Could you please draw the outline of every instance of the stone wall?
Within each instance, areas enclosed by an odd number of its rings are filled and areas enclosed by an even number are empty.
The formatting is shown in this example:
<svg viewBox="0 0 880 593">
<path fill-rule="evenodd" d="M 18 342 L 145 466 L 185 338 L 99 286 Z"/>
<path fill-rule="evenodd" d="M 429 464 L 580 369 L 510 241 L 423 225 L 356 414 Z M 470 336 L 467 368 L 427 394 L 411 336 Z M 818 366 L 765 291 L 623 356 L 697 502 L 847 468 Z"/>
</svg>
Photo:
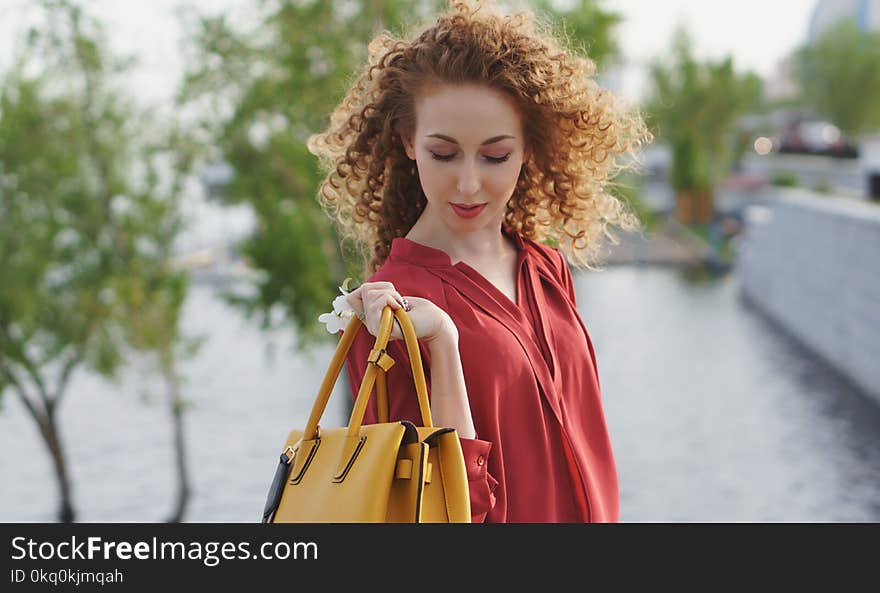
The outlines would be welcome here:
<svg viewBox="0 0 880 593">
<path fill-rule="evenodd" d="M 880 402 L 880 206 L 862 201 L 817 194 L 800 189 L 768 188 L 758 204 L 746 210 L 746 229 L 738 248 L 736 265 L 745 296 L 809 348 L 817 353 Z"/>
</svg>

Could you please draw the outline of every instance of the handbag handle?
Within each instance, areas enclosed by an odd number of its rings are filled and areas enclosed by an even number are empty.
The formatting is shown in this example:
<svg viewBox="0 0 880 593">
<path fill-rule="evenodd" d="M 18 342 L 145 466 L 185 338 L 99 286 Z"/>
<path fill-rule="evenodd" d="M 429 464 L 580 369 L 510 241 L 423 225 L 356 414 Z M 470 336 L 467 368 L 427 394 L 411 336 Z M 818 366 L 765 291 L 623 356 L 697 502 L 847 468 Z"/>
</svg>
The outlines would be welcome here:
<svg viewBox="0 0 880 593">
<path fill-rule="evenodd" d="M 349 422 L 348 437 L 356 437 L 359 432 L 373 386 L 379 373 L 384 374 L 394 364 L 394 360 L 385 352 L 390 336 L 393 322 L 396 317 L 402 330 L 412 370 L 423 426 L 434 427 L 428 398 L 426 382 L 416 333 L 409 316 L 403 308 L 393 309 L 389 304 L 383 308 L 378 333 L 373 348 L 368 358 L 368 366 L 360 387 Z M 303 434 L 303 440 L 311 440 L 319 437 L 318 426 L 346 357 L 362 325 L 361 319 L 353 316 L 344 332 L 325 375 Z M 384 384 L 384 375 L 379 385 L 384 388 L 387 408 L 387 388 Z"/>
</svg>

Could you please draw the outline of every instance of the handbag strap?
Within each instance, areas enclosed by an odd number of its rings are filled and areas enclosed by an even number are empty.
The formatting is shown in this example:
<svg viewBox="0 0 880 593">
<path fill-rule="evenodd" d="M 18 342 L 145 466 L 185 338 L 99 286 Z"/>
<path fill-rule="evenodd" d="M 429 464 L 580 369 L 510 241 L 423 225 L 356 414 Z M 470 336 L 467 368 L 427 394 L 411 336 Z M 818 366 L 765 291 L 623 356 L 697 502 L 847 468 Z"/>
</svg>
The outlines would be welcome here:
<svg viewBox="0 0 880 593">
<path fill-rule="evenodd" d="M 377 413 L 377 423 L 387 423 L 389 420 L 389 409 L 387 385 L 387 372 L 380 366 L 375 366 L 379 370 L 376 379 Z"/>
<path fill-rule="evenodd" d="M 394 309 L 387 305 L 383 308 L 378 332 L 373 348 L 367 361 L 368 365 L 358 392 L 349 422 L 348 436 L 353 437 L 358 435 L 374 384 L 378 376 L 393 365 L 394 361 L 386 352 L 394 318 L 398 321 L 404 337 L 414 380 L 423 426 L 434 427 L 428 398 L 426 382 L 417 337 L 410 318 L 403 308 Z M 347 355 L 363 323 L 353 315 L 340 340 L 321 385 L 303 434 L 303 440 L 311 440 L 318 437 L 318 426 Z M 380 403 L 380 409 L 384 403 L 386 419 L 387 417 L 387 387 L 384 375 L 379 382 L 379 388 L 384 396 L 384 402 Z"/>
</svg>

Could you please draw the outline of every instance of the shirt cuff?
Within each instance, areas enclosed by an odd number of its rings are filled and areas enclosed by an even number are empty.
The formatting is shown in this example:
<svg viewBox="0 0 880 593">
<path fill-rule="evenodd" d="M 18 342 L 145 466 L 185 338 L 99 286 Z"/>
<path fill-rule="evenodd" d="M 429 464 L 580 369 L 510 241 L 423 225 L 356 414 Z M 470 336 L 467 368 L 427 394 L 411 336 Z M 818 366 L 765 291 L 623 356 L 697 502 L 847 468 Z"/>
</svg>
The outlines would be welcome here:
<svg viewBox="0 0 880 593">
<path fill-rule="evenodd" d="M 461 446 L 466 466 L 471 510 L 471 523 L 481 523 L 485 521 L 488 513 L 495 505 L 496 501 L 495 490 L 499 482 L 492 475 L 487 472 L 487 461 L 492 442 L 474 439 L 460 438 Z"/>
<path fill-rule="evenodd" d="M 485 479 L 487 472 L 487 464 L 488 456 L 492 446 L 492 442 L 476 439 L 459 438 L 466 467 L 468 480 Z"/>
</svg>

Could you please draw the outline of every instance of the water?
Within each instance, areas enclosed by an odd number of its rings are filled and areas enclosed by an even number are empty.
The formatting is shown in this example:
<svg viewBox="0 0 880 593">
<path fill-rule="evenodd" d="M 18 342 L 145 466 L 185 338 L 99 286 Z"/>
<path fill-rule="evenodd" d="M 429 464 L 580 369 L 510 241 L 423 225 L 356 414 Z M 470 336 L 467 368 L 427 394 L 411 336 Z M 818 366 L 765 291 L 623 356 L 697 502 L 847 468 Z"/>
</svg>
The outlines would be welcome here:
<svg viewBox="0 0 880 593">
<path fill-rule="evenodd" d="M 303 428 L 333 351 L 332 344 L 315 351 L 310 359 L 293 355 L 291 340 L 278 332 L 267 336 L 214 296 L 209 287 L 196 285 L 185 306 L 185 331 L 207 337 L 200 354 L 182 368 L 187 381 L 183 391 L 195 406 L 184 415 L 193 491 L 186 521 L 215 522 L 258 522 L 278 457 L 289 429 Z M 112 522 L 161 522 L 171 513 L 175 492 L 171 422 L 162 385 L 146 381 L 142 373 L 131 373 L 118 387 L 82 372 L 75 375 L 60 413 L 61 431 L 73 477 L 77 521 Z M 57 496 L 50 460 L 34 425 L 12 392 L 4 394 L 4 409 L 0 416 L 0 474 L 4 481 L 0 494 L 0 521 L 54 521 Z M 321 425 L 342 425 L 347 381 L 343 367 Z M 152 402 L 143 402 L 138 392 L 146 385 L 152 393 Z"/>
<path fill-rule="evenodd" d="M 606 413 L 621 480 L 621 520 L 650 522 L 755 521 L 877 521 L 880 517 L 880 408 L 740 301 L 735 277 L 696 284 L 670 269 L 616 268 L 600 273 L 574 275 L 579 307 L 594 340 Z M 199 356 L 184 366 L 186 393 L 197 406 L 185 415 L 194 491 L 186 521 L 258 522 L 282 441 L 289 429 L 303 426 L 332 353 L 330 345 L 307 358 L 295 356 L 284 333 L 268 336 L 276 346 L 267 352 L 267 337 L 213 296 L 209 288 L 196 285 L 186 305 L 185 329 L 208 338 Z M 118 387 L 84 373 L 75 376 L 59 417 L 73 477 L 77 521 L 163 521 L 173 505 L 174 489 L 170 424 L 162 389 L 143 373 L 130 373 Z M 7 393 L 0 419 L 0 477 L 0 521 L 54 521 L 57 492 L 49 459 L 35 428 L 12 393 Z M 347 380 L 343 369 L 322 425 L 343 425 Z M 154 393 L 152 402 L 142 402 L 137 393 L 145 386 Z"/>
<path fill-rule="evenodd" d="M 880 520 L 880 407 L 772 326 L 764 317 L 740 300 L 736 276 L 695 285 L 678 272 L 660 269 L 622 268 L 578 278 L 578 304 L 594 342 L 607 417 L 621 482 L 621 521 L 839 522 Z"/>
</svg>

